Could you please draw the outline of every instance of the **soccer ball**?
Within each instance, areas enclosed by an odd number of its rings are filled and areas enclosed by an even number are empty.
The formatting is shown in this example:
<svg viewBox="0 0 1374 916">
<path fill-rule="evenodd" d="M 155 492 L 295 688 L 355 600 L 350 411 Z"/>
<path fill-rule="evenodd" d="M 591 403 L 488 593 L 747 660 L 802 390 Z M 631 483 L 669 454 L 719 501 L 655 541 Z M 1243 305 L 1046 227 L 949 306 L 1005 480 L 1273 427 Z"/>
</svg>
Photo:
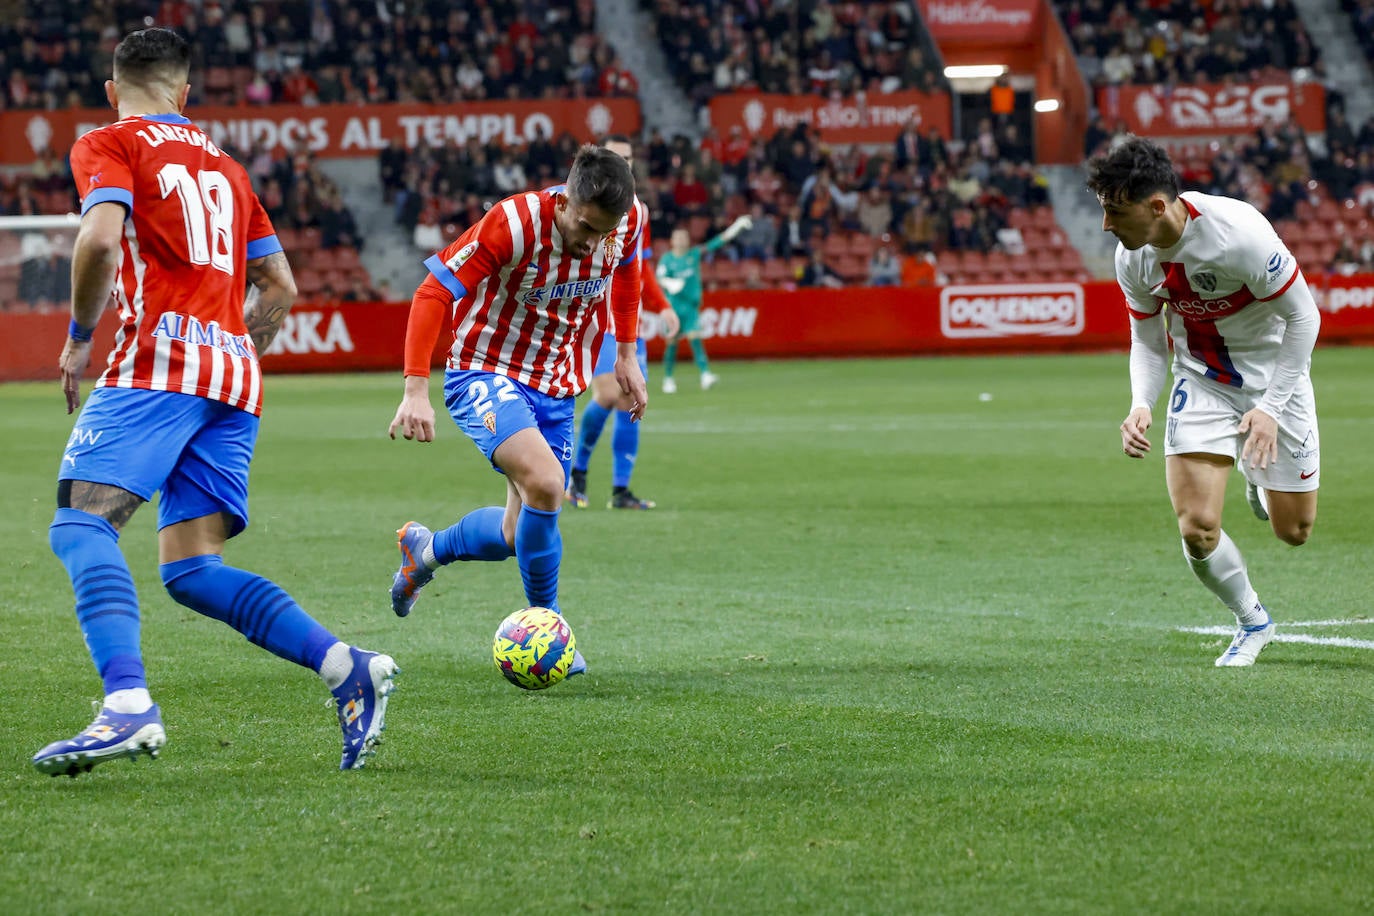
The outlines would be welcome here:
<svg viewBox="0 0 1374 916">
<path fill-rule="evenodd" d="M 545 689 L 564 679 L 573 663 L 575 650 L 575 636 L 562 616 L 547 608 L 527 607 L 508 616 L 498 628 L 493 641 L 493 657 L 496 665 L 507 680 L 518 687 L 529 690 Z"/>
</svg>

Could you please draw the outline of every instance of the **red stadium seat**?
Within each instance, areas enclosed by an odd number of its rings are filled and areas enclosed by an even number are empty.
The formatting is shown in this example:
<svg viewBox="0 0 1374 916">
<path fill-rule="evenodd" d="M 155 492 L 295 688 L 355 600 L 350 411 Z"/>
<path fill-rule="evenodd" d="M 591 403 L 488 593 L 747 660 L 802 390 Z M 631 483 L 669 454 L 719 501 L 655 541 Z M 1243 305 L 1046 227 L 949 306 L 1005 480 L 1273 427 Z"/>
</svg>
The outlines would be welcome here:
<svg viewBox="0 0 1374 916">
<path fill-rule="evenodd" d="M 317 270 L 311 269 L 305 269 L 296 273 L 295 278 L 298 291 L 301 296 L 308 298 L 317 294 L 323 286 L 323 278 Z"/>
<path fill-rule="evenodd" d="M 717 282 L 724 288 L 735 288 L 743 284 L 744 272 L 742 266 L 726 257 L 717 257 L 713 265 L 713 275 Z"/>
<path fill-rule="evenodd" d="M 850 244 L 846 236 L 840 233 L 832 233 L 826 237 L 822 247 L 822 253 L 827 261 L 835 260 L 848 254 Z"/>
<path fill-rule="evenodd" d="M 712 221 L 709 216 L 701 215 L 690 217 L 688 221 L 688 231 L 693 244 L 699 244 L 705 241 L 711 229 Z"/>
<path fill-rule="evenodd" d="M 340 272 L 350 272 L 360 267 L 362 262 L 359 253 L 356 248 L 348 247 L 338 247 L 332 249 L 335 269 Z"/>
<path fill-rule="evenodd" d="M 763 262 L 761 274 L 765 283 L 775 286 L 796 282 L 797 274 L 787 259 L 779 258 L 774 258 Z"/>
<path fill-rule="evenodd" d="M 204 86 L 207 91 L 222 91 L 232 89 L 233 85 L 233 74 L 229 67 L 210 67 L 206 69 Z"/>
<path fill-rule="evenodd" d="M 832 262 L 828 262 L 834 271 L 844 280 L 853 284 L 860 284 L 866 281 L 868 272 L 868 264 L 867 259 L 860 256 L 845 254 L 836 259 Z"/>
<path fill-rule="evenodd" d="M 866 259 L 871 258 L 879 245 L 879 241 L 865 233 L 853 233 L 850 238 L 849 253 Z"/>
</svg>

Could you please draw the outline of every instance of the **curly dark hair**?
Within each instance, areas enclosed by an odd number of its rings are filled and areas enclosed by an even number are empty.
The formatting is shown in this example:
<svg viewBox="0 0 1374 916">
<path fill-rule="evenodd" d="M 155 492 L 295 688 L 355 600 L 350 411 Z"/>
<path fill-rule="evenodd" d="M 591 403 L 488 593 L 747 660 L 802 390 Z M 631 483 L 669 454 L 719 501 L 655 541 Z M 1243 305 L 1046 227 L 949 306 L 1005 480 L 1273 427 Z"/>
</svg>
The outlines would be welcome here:
<svg viewBox="0 0 1374 916">
<path fill-rule="evenodd" d="M 143 86 L 150 82 L 185 82 L 190 67 L 190 49 L 188 43 L 177 33 L 169 29 L 155 27 L 132 32 L 119 43 L 114 52 L 114 73 L 117 81 L 126 81 Z"/>
<path fill-rule="evenodd" d="M 1087 164 L 1087 187 L 1105 201 L 1117 203 L 1132 203 L 1144 200 L 1155 193 L 1164 193 L 1172 202 L 1181 192 L 1180 181 L 1168 154 L 1162 147 L 1143 138 L 1132 136 L 1102 155 L 1093 158 Z"/>
<path fill-rule="evenodd" d="M 623 158 L 600 146 L 585 143 L 577 152 L 566 183 L 568 196 L 579 203 L 595 205 L 607 213 L 623 215 L 628 212 L 635 196 L 635 182 L 630 168 Z"/>
</svg>

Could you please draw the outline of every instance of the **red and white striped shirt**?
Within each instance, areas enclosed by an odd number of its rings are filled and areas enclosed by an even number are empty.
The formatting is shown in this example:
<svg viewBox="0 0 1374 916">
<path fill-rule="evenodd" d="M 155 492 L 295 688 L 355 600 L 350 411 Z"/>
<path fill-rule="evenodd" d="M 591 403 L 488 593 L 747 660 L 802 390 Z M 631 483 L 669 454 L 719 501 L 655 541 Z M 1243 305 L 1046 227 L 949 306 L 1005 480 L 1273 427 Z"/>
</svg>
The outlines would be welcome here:
<svg viewBox="0 0 1374 916">
<path fill-rule="evenodd" d="M 244 322 L 245 262 L 283 250 L 244 169 L 219 148 L 198 127 L 179 115 L 131 116 L 82 136 L 71 149 L 71 165 L 85 212 L 99 203 L 116 202 L 128 208 L 120 268 L 114 290 L 121 326 L 98 386 L 174 391 L 209 398 L 260 415 L 262 386 L 258 357 Z"/>
<path fill-rule="evenodd" d="M 638 333 L 640 236 L 647 223 L 647 212 L 637 197 L 616 228 L 584 259 L 565 254 L 554 216 L 559 187 L 515 195 L 500 201 L 458 239 L 425 262 L 432 275 L 453 297 L 451 327 L 454 337 L 447 366 L 452 369 L 476 369 L 503 374 L 554 397 L 574 396 L 586 389 L 594 361 L 591 348 L 597 327 L 614 327 L 618 339 L 633 343 Z M 408 352 L 407 373 L 413 360 Z"/>
</svg>

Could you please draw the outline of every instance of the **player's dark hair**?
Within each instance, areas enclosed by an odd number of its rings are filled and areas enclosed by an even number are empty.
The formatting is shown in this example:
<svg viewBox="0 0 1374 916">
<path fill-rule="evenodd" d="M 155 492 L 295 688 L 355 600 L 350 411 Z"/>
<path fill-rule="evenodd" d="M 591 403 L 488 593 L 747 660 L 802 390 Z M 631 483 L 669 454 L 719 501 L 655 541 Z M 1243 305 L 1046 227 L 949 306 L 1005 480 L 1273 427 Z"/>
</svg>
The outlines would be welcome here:
<svg viewBox="0 0 1374 916">
<path fill-rule="evenodd" d="M 618 155 L 602 147 L 585 143 L 577 152 L 566 183 L 568 196 L 578 203 L 595 205 L 607 213 L 623 215 L 628 212 L 634 199 L 635 187 L 633 175 L 628 164 Z"/>
<path fill-rule="evenodd" d="M 1168 154 L 1162 147 L 1146 139 L 1132 136 L 1107 152 L 1087 162 L 1087 187 L 1105 201 L 1115 203 L 1133 203 L 1141 201 L 1158 192 L 1166 195 L 1171 201 L 1179 196 L 1181 185 Z"/>
<path fill-rule="evenodd" d="M 114 73 L 117 81 L 126 81 L 140 86 L 160 82 L 185 83 L 190 65 L 190 46 L 180 35 L 169 29 L 155 27 L 132 32 L 119 43 L 114 52 Z"/>
<path fill-rule="evenodd" d="M 620 143 L 633 146 L 633 142 L 628 135 L 621 133 L 614 133 L 603 137 L 602 146 L 611 143 Z"/>
</svg>

